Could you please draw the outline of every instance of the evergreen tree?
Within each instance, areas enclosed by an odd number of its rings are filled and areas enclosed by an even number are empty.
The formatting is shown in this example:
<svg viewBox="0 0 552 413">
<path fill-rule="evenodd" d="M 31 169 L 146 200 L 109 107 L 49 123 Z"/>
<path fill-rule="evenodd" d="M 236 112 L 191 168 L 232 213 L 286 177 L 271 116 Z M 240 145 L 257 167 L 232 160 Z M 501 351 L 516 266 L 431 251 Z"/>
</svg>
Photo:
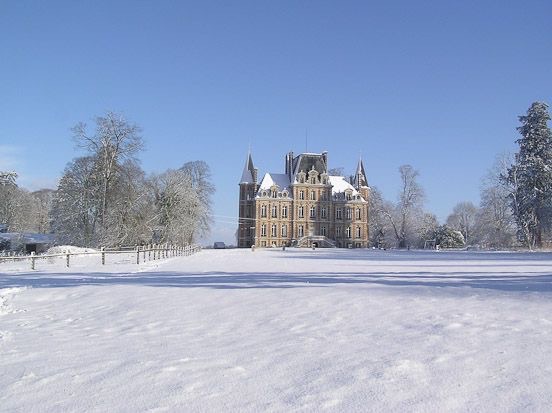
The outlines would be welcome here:
<svg viewBox="0 0 552 413">
<path fill-rule="evenodd" d="M 508 171 L 507 181 L 516 189 L 511 197 L 512 207 L 518 228 L 519 235 L 529 248 L 542 246 L 542 236 L 544 231 L 550 228 L 552 207 L 552 134 L 548 124 L 550 117 L 547 104 L 542 102 L 536 102 L 531 105 L 525 116 L 519 116 L 521 126 L 517 128 L 522 137 L 516 141 L 520 148 L 515 157 L 515 163 Z"/>
</svg>

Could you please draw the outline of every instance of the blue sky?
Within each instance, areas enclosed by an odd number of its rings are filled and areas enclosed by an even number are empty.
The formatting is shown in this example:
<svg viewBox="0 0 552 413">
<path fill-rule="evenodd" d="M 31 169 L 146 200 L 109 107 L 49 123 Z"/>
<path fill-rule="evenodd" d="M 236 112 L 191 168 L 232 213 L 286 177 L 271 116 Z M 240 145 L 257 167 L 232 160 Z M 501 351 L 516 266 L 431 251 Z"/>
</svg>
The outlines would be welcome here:
<svg viewBox="0 0 552 413">
<path fill-rule="evenodd" d="M 33 189 L 55 185 L 67 162 L 78 155 L 71 140 L 70 128 L 79 121 L 89 121 L 109 110 L 118 111 L 142 127 L 147 149 L 140 155 L 145 171 L 159 172 L 199 158 L 209 163 L 217 189 L 214 207 L 216 218 L 212 239 L 232 240 L 237 212 L 237 186 L 249 144 L 259 171 L 283 172 L 283 158 L 288 151 L 303 152 L 307 133 L 309 152 L 329 151 L 330 166 L 352 171 L 362 153 L 370 184 L 378 187 L 389 200 L 397 198 L 399 165 L 409 163 L 420 171 L 420 181 L 427 193 L 426 207 L 443 221 L 458 201 L 469 200 L 478 203 L 480 180 L 498 153 L 515 150 L 517 116 L 523 114 L 534 100 L 552 102 L 552 1 L 392 1 L 388 2 L 348 1 L 200 1 L 196 2 L 158 1 L 2 1 L 0 5 L 0 169 L 13 169 L 20 173 L 20 185 Z"/>
</svg>

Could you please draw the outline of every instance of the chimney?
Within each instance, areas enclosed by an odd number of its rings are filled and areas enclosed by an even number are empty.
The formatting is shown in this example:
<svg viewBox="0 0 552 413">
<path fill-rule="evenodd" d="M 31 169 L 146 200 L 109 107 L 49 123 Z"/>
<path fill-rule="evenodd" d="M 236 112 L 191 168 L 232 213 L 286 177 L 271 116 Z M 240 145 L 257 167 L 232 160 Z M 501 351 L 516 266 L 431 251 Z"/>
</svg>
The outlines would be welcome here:
<svg viewBox="0 0 552 413">
<path fill-rule="evenodd" d="M 328 173 L 328 153 L 327 151 L 323 151 L 322 154 L 322 158 L 324 161 L 326 169 L 326 170 L 323 172 Z"/>
<path fill-rule="evenodd" d="M 287 156 L 287 164 L 286 168 L 287 170 L 289 179 L 291 180 L 293 172 L 293 153 L 294 152 L 290 151 Z"/>
</svg>

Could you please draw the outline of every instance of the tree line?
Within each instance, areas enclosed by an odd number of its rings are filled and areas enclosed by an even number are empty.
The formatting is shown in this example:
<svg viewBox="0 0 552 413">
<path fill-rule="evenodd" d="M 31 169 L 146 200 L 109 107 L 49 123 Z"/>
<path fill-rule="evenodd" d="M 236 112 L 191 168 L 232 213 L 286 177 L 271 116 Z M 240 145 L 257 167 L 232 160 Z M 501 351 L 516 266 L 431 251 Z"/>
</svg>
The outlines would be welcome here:
<svg viewBox="0 0 552 413">
<path fill-rule="evenodd" d="M 419 172 L 410 165 L 404 165 L 399 168 L 401 186 L 396 203 L 385 200 L 378 188 L 372 187 L 370 201 L 370 240 L 373 246 L 413 247 L 420 248 L 437 245 L 444 247 L 461 247 L 474 245 L 491 249 L 523 246 L 530 249 L 541 248 L 552 241 L 552 134 L 548 124 L 550 117 L 547 103 L 534 102 L 525 115 L 519 116 L 520 125 L 517 129 L 520 135 L 516 142 L 519 146 L 518 153 L 499 155 L 482 181 L 479 206 L 467 201 L 459 202 L 441 226 L 435 215 L 424 210 L 425 193 L 418 181 Z"/>
<path fill-rule="evenodd" d="M 184 245 L 192 243 L 209 231 L 213 195 L 216 190 L 211 180 L 209 166 L 203 161 L 190 161 L 175 169 L 169 169 L 162 173 L 147 175 L 141 167 L 138 156 L 145 146 L 140 127 L 130 122 L 121 114 L 109 112 L 96 118 L 94 127 L 91 131 L 85 123 L 79 123 L 72 128 L 74 142 L 84 153 L 67 164 L 56 190 L 29 192 L 17 186 L 15 173 L 0 172 L 0 223 L 5 223 L 12 232 L 28 231 L 55 234 L 58 243 L 90 247 L 144 244 L 149 243 L 168 243 Z"/>
</svg>

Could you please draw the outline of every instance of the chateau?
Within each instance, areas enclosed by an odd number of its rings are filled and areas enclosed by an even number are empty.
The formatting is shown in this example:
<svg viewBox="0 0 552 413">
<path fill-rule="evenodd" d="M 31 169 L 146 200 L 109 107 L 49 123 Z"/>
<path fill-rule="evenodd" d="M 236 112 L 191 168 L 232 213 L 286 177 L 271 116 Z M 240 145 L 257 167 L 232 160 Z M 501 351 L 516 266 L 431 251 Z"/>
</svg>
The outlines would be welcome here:
<svg viewBox="0 0 552 413">
<path fill-rule="evenodd" d="M 285 173 L 266 173 L 259 183 L 258 178 L 258 170 L 254 165 L 251 154 L 248 154 L 239 185 L 239 214 L 238 247 L 267 247 L 300 246 L 363 248 L 368 246 L 368 218 L 369 214 L 368 201 L 370 193 L 362 160 L 359 160 L 355 175 L 349 179 L 342 176 L 332 176 L 328 174 L 328 156 L 326 151 L 320 154 L 310 153 L 303 153 L 296 156 L 291 152 L 285 156 Z"/>
</svg>

